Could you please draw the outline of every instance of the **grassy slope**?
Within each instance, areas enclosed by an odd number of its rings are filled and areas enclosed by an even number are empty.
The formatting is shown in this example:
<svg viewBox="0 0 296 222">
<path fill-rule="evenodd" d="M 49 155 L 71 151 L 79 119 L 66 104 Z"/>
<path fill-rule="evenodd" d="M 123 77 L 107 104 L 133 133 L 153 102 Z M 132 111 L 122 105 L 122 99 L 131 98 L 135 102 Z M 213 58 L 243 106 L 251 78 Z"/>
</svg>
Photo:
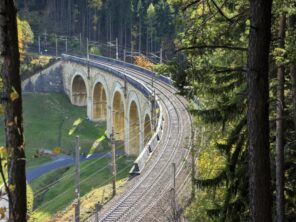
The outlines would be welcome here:
<svg viewBox="0 0 296 222">
<path fill-rule="evenodd" d="M 75 134 L 69 137 L 68 133 L 74 121 L 78 118 L 83 118 L 84 120 L 76 132 L 80 134 L 82 152 L 88 153 L 92 144 L 96 139 L 101 137 L 105 130 L 105 125 L 91 122 L 86 119 L 86 108 L 73 106 L 65 95 L 52 93 L 40 94 L 30 94 L 23 95 L 24 125 L 26 146 L 27 164 L 29 168 L 36 166 L 51 159 L 50 157 L 34 158 L 34 153 L 39 149 L 51 149 L 61 146 L 64 154 L 73 154 L 74 148 Z M 35 210 L 32 216 L 31 220 L 36 221 L 44 221 L 50 218 L 56 213 L 64 209 L 73 202 L 74 196 L 74 167 L 68 167 L 66 168 L 57 170 L 46 174 L 31 183 L 29 189 L 34 196 L 34 201 L 30 200 L 30 205 L 34 205 Z M 93 192 L 92 199 L 87 201 L 87 207 L 92 206 L 97 202 L 97 196 L 102 194 L 105 189 L 104 197 L 110 198 L 110 185 L 105 184 L 110 183 L 111 175 L 109 164 L 110 158 L 103 158 L 101 159 L 86 161 L 81 163 L 81 196 L 86 196 L 89 191 Z M 118 157 L 118 174 L 117 179 L 120 180 L 127 177 L 129 171 L 132 165 L 133 160 L 125 157 Z M 0 146 L 4 144 L 4 136 L 3 117 L 0 116 Z M 109 151 L 107 141 L 104 141 L 100 147 L 100 151 Z M 50 190 L 45 188 L 50 185 Z"/>
<path fill-rule="evenodd" d="M 31 221 L 44 221 L 54 215 L 59 211 L 65 209 L 68 205 L 72 203 L 75 197 L 74 187 L 75 181 L 75 168 L 73 166 L 43 175 L 42 177 L 37 180 L 32 181 L 31 185 L 35 198 L 34 205 L 35 211 L 31 217 Z M 99 192 L 103 192 L 98 188 L 102 188 L 106 189 L 106 185 L 111 183 L 111 173 L 109 164 L 111 160 L 110 158 L 101 158 L 103 159 L 92 160 L 81 163 L 81 196 L 83 196 L 97 188 Z M 122 156 L 117 158 L 117 168 L 118 172 L 117 179 L 120 180 L 126 177 L 132 165 L 132 159 Z M 49 184 L 51 189 L 41 190 L 44 186 Z M 108 192 L 107 190 L 104 196 L 106 197 L 110 196 L 110 186 Z M 88 203 L 97 203 L 98 199 L 90 201 L 88 196 Z"/>
<path fill-rule="evenodd" d="M 48 157 L 38 158 L 33 157 L 37 149 L 47 149 L 51 150 L 55 147 L 62 147 L 62 152 L 66 154 L 72 154 L 74 151 L 74 147 L 75 135 L 69 137 L 68 132 L 76 118 L 83 118 L 84 120 L 77 130 L 81 139 L 81 145 L 82 151 L 87 153 L 95 139 L 99 138 L 103 134 L 105 127 L 103 123 L 96 124 L 86 120 L 86 107 L 77 107 L 70 104 L 69 100 L 65 95 L 53 93 L 35 94 L 23 94 L 24 125 L 27 161 L 28 167 L 36 166 L 43 162 L 50 160 Z M 1 118 L 0 123 L 1 134 L 0 132 L 0 145 L 4 145 L 4 138 L 3 121 Z M 107 148 L 107 142 L 103 143 L 103 147 Z"/>
</svg>

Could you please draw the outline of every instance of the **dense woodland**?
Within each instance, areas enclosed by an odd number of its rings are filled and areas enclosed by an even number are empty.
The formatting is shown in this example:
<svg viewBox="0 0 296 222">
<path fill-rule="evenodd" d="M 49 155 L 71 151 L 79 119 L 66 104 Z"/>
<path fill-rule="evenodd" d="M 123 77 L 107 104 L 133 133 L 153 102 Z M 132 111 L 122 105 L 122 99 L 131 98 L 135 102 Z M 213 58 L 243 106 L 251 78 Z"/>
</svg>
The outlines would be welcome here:
<svg viewBox="0 0 296 222">
<path fill-rule="evenodd" d="M 192 100 L 190 109 L 195 121 L 195 144 L 192 154 L 197 159 L 192 171 L 192 198 L 188 207 L 181 210 L 189 221 L 296 221 L 296 215 L 296 49 L 296 4 L 294 0 L 253 0 L 249 1 L 237 0 L 79 0 L 17 0 L 18 14 L 21 21 L 27 21 L 32 30 L 33 37 L 47 33 L 69 36 L 77 36 L 104 43 L 118 39 L 120 47 L 145 54 L 158 51 L 162 48 L 167 51 L 166 64 L 156 66 L 155 70 L 163 74 L 170 74 L 181 93 Z M 29 39 L 24 45 L 31 43 Z"/>
<path fill-rule="evenodd" d="M 295 221 L 295 215 L 295 125 L 296 108 L 295 100 L 296 96 L 295 85 L 295 52 L 296 47 L 295 22 L 296 5 L 294 1 L 273 1 L 271 13 L 266 9 L 257 14 L 260 8 L 256 1 L 198 1 L 181 5 L 184 24 L 184 30 L 181 34 L 179 51 L 185 52 L 185 59 L 175 67 L 176 73 L 175 78 L 185 92 L 198 97 L 200 103 L 199 107 L 193 107 L 192 112 L 197 118 L 197 125 L 200 129 L 198 133 L 204 132 L 202 144 L 197 142 L 199 159 L 198 177 L 193 181 L 203 192 L 197 194 L 195 202 L 190 210 L 193 220 L 202 221 L 212 220 L 229 221 L 249 221 L 251 216 L 251 221 L 271 221 L 271 216 L 267 217 L 270 211 L 277 221 Z M 256 43 L 256 38 L 260 25 L 262 29 L 267 28 L 265 36 L 262 31 Z M 216 167 L 209 169 L 205 164 L 211 158 Z M 199 206 L 201 202 L 206 205 L 207 213 Z M 260 198 L 265 199 L 265 205 L 257 203 Z M 271 35 L 268 35 L 268 25 L 271 25 Z M 271 18 L 271 24 L 263 19 Z M 256 49 L 257 44 L 262 46 L 261 50 Z M 270 7 L 267 0 L 265 7 Z M 259 81 L 254 85 L 254 79 Z M 215 155 L 215 159 L 208 156 Z M 261 114 L 256 113 L 259 109 Z"/>
<path fill-rule="evenodd" d="M 161 47 L 173 50 L 173 42 L 176 31 L 176 25 L 175 18 L 177 9 L 168 1 L 162 0 L 90 0 L 48 0 L 38 0 L 28 1 L 18 0 L 18 5 L 20 17 L 23 18 L 29 22 L 36 38 L 40 35 L 47 33 L 53 33 L 58 35 L 82 37 L 84 44 L 86 38 L 92 41 L 105 42 L 114 42 L 117 37 L 118 42 L 121 47 L 132 51 L 147 52 L 158 52 Z"/>
</svg>

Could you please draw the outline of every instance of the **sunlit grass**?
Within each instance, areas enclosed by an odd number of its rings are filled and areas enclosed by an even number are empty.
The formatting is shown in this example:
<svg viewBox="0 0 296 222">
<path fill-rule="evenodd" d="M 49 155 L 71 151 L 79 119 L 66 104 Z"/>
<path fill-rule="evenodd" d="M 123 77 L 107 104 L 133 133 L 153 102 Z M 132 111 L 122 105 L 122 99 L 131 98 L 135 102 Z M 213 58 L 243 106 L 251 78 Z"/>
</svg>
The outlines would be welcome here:
<svg viewBox="0 0 296 222">
<path fill-rule="evenodd" d="M 95 211 L 95 204 L 99 202 L 102 206 L 103 205 L 109 201 L 112 197 L 112 186 L 110 183 L 106 185 L 92 190 L 87 194 L 81 198 L 80 204 L 81 208 L 80 217 L 81 221 L 83 221 L 89 217 L 92 216 Z M 72 204 L 66 208 L 63 212 L 59 212 L 55 217 L 55 221 L 72 221 L 75 210 L 75 206 L 76 205 Z M 127 177 L 116 181 L 117 191 L 118 194 L 122 190 L 122 186 L 123 186 L 128 178 Z"/>
<path fill-rule="evenodd" d="M 75 198 L 75 167 L 72 166 L 44 175 L 30 184 L 34 193 L 34 212 L 31 216 L 31 221 L 45 221 L 60 211 L 63 210 L 72 203 Z M 91 201 L 88 201 L 88 205 L 85 205 L 85 209 L 89 210 L 90 207 L 102 199 L 100 198 L 96 199 L 96 197 L 102 195 L 103 189 L 105 189 L 105 193 L 107 200 L 110 196 L 110 187 L 107 185 L 111 183 L 111 173 L 110 158 L 103 158 L 101 159 L 90 160 L 81 163 L 81 185 L 80 189 L 81 197 L 85 196 L 85 199 L 89 199 L 89 194 L 85 195 L 91 191 L 96 193 L 92 195 Z M 122 156 L 117 156 L 117 179 L 121 180 L 128 176 L 128 173 L 133 163 L 133 159 Z M 71 206 L 67 208 L 67 212 L 71 210 Z M 47 186 L 47 189 L 42 189 Z"/>
<path fill-rule="evenodd" d="M 52 150 L 56 147 L 62 147 L 62 153 L 72 155 L 75 149 L 75 136 L 79 133 L 82 151 L 83 153 L 88 153 L 94 141 L 105 133 L 105 123 L 94 123 L 86 119 L 86 107 L 81 107 L 73 106 L 66 95 L 54 93 L 40 93 L 36 94 L 32 93 L 23 94 L 23 108 L 24 124 L 25 142 L 27 162 L 27 167 L 31 168 L 31 167 L 39 165 L 52 159 L 48 157 L 33 158 L 35 153 L 38 149 Z M 79 118 L 83 119 L 83 121 L 76 130 L 70 137 L 68 133 L 74 122 L 74 121 Z M 4 132 L 3 117 L 0 116 L 0 146 L 4 144 Z M 100 144 L 100 150 L 103 151 L 108 148 L 108 144 L 106 140 Z"/>
</svg>

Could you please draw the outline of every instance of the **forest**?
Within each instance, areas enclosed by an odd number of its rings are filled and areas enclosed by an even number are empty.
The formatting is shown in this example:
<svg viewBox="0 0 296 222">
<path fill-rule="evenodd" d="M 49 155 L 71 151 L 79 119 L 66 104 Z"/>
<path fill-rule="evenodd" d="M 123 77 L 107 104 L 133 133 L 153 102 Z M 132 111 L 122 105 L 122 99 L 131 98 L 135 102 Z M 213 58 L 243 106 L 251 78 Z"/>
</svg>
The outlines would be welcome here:
<svg viewBox="0 0 296 222">
<path fill-rule="evenodd" d="M 72 0 L 64 1 L 57 0 L 51 1 L 41 1 L 18 1 L 19 15 L 30 23 L 31 28 L 35 34 L 35 39 L 40 35 L 49 34 L 49 33 L 63 36 L 74 37 L 81 37 L 84 45 L 87 37 L 91 41 L 95 41 L 101 43 L 114 42 L 117 37 L 120 48 L 132 51 L 150 53 L 159 52 L 161 47 L 169 51 L 168 56 L 172 53 L 174 49 L 173 43 L 177 25 L 176 20 L 176 16 L 177 8 L 168 1 L 163 0 L 159 1 L 149 0 L 138 1 L 124 0 L 116 1 L 118 0 L 92 0 L 88 1 L 80 0 L 70 1 Z"/>
<path fill-rule="evenodd" d="M 1 92 L 0 113 L 7 129 L 11 121 L 18 126 L 13 130 L 0 131 L 6 139 L 6 145 L 0 144 L 1 163 L 0 171 L 4 182 L 4 174 L 10 176 L 10 182 L 5 187 L 11 195 L 10 210 L 21 216 L 17 219 L 15 214 L 9 215 L 12 221 L 27 221 L 26 193 L 25 164 L 13 165 L 12 158 L 25 158 L 25 151 L 18 148 L 23 146 L 23 129 L 21 121 L 13 121 L 22 119 L 20 79 L 31 75 L 55 62 L 59 54 L 68 52 L 85 56 L 89 53 L 118 59 L 130 62 L 171 78 L 180 95 L 186 98 L 189 102 L 187 109 L 192 116 L 194 124 L 191 151 L 192 163 L 189 167 L 191 175 L 190 188 L 185 191 L 191 194 L 187 203 L 179 203 L 176 215 L 172 221 L 278 221 L 296 221 L 296 13 L 296 1 L 290 0 L 98 0 L 16 0 L 14 5 L 7 0 L 2 0 L 0 6 Z M 15 20 L 18 30 L 5 23 L 6 17 Z M 14 35 L 17 39 L 7 37 L 7 33 Z M 17 12 L 9 14 L 15 6 Z M 0 208 L 0 217 L 5 213 Z M 7 27 L 17 32 L 7 31 Z M 7 159 L 7 151 L 11 155 Z M 20 57 L 20 61 L 13 60 Z"/>
</svg>

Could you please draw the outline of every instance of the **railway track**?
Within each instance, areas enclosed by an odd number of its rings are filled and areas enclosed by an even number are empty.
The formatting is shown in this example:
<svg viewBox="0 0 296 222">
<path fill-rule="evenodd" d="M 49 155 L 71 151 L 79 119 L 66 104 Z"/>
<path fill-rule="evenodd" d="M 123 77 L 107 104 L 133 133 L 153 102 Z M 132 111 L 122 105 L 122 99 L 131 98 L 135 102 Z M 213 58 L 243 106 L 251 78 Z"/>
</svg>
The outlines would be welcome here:
<svg viewBox="0 0 296 222">
<path fill-rule="evenodd" d="M 165 122 L 163 129 L 164 130 L 161 141 L 140 176 L 134 178 L 130 189 L 121 195 L 116 202 L 106 206 L 101 214 L 100 221 L 145 221 L 150 211 L 159 203 L 161 199 L 169 195 L 173 186 L 173 176 L 172 163 L 176 163 L 176 192 L 181 191 L 188 180 L 188 171 L 186 167 L 189 160 L 189 148 L 191 145 L 192 122 L 189 114 L 186 109 L 187 105 L 187 101 L 182 97 L 176 94 L 176 89 L 162 82 L 155 80 L 153 84 L 156 93 L 163 110 Z M 101 61 L 93 58 L 91 61 L 108 67 L 114 69 L 141 81 L 151 88 L 151 77 L 139 71 L 116 64 Z M 165 203 L 168 205 L 162 207 L 166 209 L 164 213 L 167 213 L 171 203 Z M 91 217 L 88 221 L 95 221 L 95 217 Z M 164 218 L 170 217 L 170 213 Z"/>
</svg>

